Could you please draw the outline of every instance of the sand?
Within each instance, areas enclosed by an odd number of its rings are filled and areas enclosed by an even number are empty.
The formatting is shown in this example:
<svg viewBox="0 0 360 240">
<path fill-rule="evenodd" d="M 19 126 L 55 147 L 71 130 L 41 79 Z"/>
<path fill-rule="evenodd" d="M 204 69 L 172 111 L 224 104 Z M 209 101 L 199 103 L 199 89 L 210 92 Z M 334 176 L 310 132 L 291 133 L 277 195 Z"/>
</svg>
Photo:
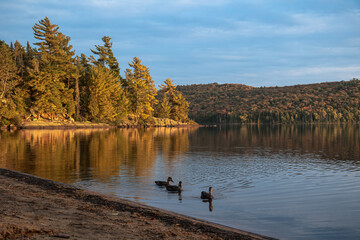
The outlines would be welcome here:
<svg viewBox="0 0 360 240">
<path fill-rule="evenodd" d="M 230 228 L 151 207 L 129 201 L 84 190 L 68 185 L 5 169 L 0 168 L 0 239 L 125 239 L 270 239 L 266 237 Z"/>
</svg>

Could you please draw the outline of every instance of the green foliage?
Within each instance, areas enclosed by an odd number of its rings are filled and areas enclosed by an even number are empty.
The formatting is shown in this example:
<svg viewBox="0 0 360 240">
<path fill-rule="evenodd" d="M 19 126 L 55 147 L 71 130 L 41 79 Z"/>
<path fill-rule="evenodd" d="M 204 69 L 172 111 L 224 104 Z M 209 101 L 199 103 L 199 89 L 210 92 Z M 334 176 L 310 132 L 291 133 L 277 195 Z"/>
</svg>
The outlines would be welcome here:
<svg viewBox="0 0 360 240">
<path fill-rule="evenodd" d="M 174 121 L 187 122 L 189 121 L 188 115 L 189 111 L 189 104 L 186 99 L 185 99 L 181 93 L 179 93 L 173 100 L 173 106 L 171 110 L 170 117 L 170 118 L 176 120 Z"/>
<path fill-rule="evenodd" d="M 117 77 L 120 77 L 120 70 L 119 65 L 116 58 L 114 56 L 111 47 L 112 49 L 112 43 L 110 42 L 111 38 L 105 35 L 102 39 L 103 43 L 104 41 L 104 46 L 96 45 L 95 46 L 96 50 L 90 50 L 99 57 L 96 61 L 92 55 L 91 60 L 95 65 L 101 65 L 105 66 L 106 65 L 115 73 Z"/>
<path fill-rule="evenodd" d="M 8 45 L 2 41 L 0 41 L 0 126 L 18 122 L 20 117 L 20 112 L 23 112 L 22 105 L 23 107 L 23 102 L 21 98 L 21 91 L 18 87 L 20 80 L 19 76 L 17 74 L 18 70 L 12 53 Z"/>
<path fill-rule="evenodd" d="M 189 112 L 189 104 L 180 92 L 176 90 L 176 86 L 175 85 L 171 79 L 166 79 L 163 84 L 160 85 L 161 92 L 163 93 L 163 98 L 160 104 L 160 106 L 158 106 L 158 111 L 157 113 L 159 117 L 165 116 L 176 121 L 185 122 L 183 123 L 189 122 L 188 114 Z"/>
<path fill-rule="evenodd" d="M 21 78 L 23 78 L 26 71 L 26 67 L 24 59 L 25 57 L 25 49 L 17 40 L 14 45 L 15 47 L 13 53 L 13 54 L 17 69 L 18 69 L 18 73 Z"/>
<path fill-rule="evenodd" d="M 121 88 L 121 84 L 116 75 L 109 69 L 101 65 L 91 67 L 90 76 L 90 86 L 89 90 L 90 94 L 89 101 L 89 108 L 90 118 L 96 121 L 102 122 L 103 121 L 109 122 L 120 121 L 119 115 L 126 113 L 126 109 L 127 101 L 124 95 L 123 89 Z"/>
<path fill-rule="evenodd" d="M 60 115 L 64 117 L 69 117 L 73 115 L 75 111 L 75 102 L 73 99 L 73 89 L 70 89 L 71 80 L 73 80 L 72 75 L 75 69 L 73 62 L 74 63 L 72 47 L 69 43 L 70 39 L 57 30 L 60 28 L 55 24 L 51 24 L 50 20 L 46 17 L 45 19 L 39 21 L 33 28 L 35 38 L 42 41 L 34 44 L 40 47 L 36 53 L 36 59 L 38 62 L 38 70 L 36 66 L 30 73 L 30 77 L 29 86 L 32 92 L 33 103 L 30 110 L 38 116 L 42 116 L 44 114 L 50 114 L 52 120 L 55 115 Z"/>
<path fill-rule="evenodd" d="M 157 117 L 162 118 L 170 118 L 170 115 L 172 107 L 170 102 L 167 96 L 165 94 L 162 100 L 159 104 L 156 110 L 156 113 Z"/>
<path fill-rule="evenodd" d="M 27 42 L 26 49 L 17 41 L 9 46 L 1 40 L 0 45 L 0 125 L 18 122 L 30 116 L 51 119 L 68 119 L 102 121 L 123 124 L 127 123 L 145 125 L 154 123 L 154 115 L 162 119 L 169 118 L 178 122 L 192 123 L 188 116 L 202 123 L 280 123 L 347 122 L 360 122 L 360 83 L 357 78 L 349 81 L 282 87 L 262 87 L 258 88 L 237 84 L 213 84 L 182 86 L 176 86 L 169 78 L 160 86 L 159 103 L 155 110 L 157 92 L 148 67 L 142 64 L 140 59 L 135 57 L 125 72 L 125 79 L 121 78 L 119 65 L 112 51 L 111 37 L 102 37 L 103 45 L 95 45 L 95 50 L 91 50 L 97 57 L 88 58 L 83 54 L 76 58 L 70 44 L 70 38 L 61 33 L 58 26 L 46 17 L 34 25 L 35 49 Z"/>
<path fill-rule="evenodd" d="M 140 58 L 134 57 L 133 61 L 128 65 L 133 69 L 126 69 L 126 77 L 123 81 L 127 96 L 130 102 L 129 111 L 134 114 L 138 116 L 138 121 L 140 125 L 146 125 L 150 123 L 152 119 L 155 105 L 157 101 L 155 97 L 157 95 L 157 91 L 155 87 L 154 82 L 151 77 L 149 68 L 142 64 Z"/>
<path fill-rule="evenodd" d="M 299 85 L 283 87 L 262 87 L 258 88 L 237 84 L 209 84 L 201 85 L 179 86 L 178 88 L 191 103 L 190 112 L 190 116 L 198 122 L 207 123 L 239 123 L 243 122 L 252 123 L 291 123 L 300 122 L 304 123 L 319 122 L 359 122 L 360 96 L 360 81 L 356 79 L 348 81 L 323 83 L 319 84 Z"/>
<path fill-rule="evenodd" d="M 112 51 L 111 38 L 106 36 L 102 38 L 104 46 L 95 45 L 96 50 L 90 50 L 99 57 L 93 57 L 87 58 L 84 54 L 74 57 L 74 52 L 70 44 L 70 38 L 61 33 L 58 26 L 45 17 L 33 26 L 34 36 L 38 41 L 33 45 L 37 46 L 33 49 L 27 41 L 26 49 L 17 41 L 9 46 L 0 40 L 0 125 L 17 124 L 24 120 L 33 118 L 51 120 L 52 122 L 73 121 L 73 117 L 78 121 L 91 120 L 97 122 L 106 122 L 118 124 L 131 124 L 146 125 L 155 124 L 154 113 L 154 108 L 157 103 L 157 92 L 148 67 L 142 64 L 140 59 L 136 57 L 129 64 L 131 68 L 126 70 L 126 79 L 121 78 L 119 65 Z M 170 98 L 165 98 L 160 105 L 162 117 L 170 117 L 174 115 L 176 119 L 186 119 L 185 111 L 180 109 L 188 103 L 177 93 Z"/>
</svg>

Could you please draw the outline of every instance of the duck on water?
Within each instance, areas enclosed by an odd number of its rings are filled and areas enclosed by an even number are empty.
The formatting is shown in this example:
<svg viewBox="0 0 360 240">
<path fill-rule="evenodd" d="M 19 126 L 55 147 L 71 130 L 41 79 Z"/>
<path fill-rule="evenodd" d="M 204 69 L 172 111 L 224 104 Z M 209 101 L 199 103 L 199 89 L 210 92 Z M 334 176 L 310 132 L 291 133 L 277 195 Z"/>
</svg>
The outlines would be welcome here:
<svg viewBox="0 0 360 240">
<path fill-rule="evenodd" d="M 213 198 L 213 194 L 212 196 L 213 192 L 213 188 L 211 187 L 209 187 L 209 192 L 203 191 L 201 193 L 201 199 L 208 200 L 212 200 Z"/>
<path fill-rule="evenodd" d="M 182 180 L 181 182 L 180 180 L 179 185 L 170 185 L 166 186 L 166 189 L 171 192 L 181 192 L 182 190 Z"/>
<path fill-rule="evenodd" d="M 169 186 L 171 181 L 172 183 L 173 181 L 171 177 L 169 177 L 168 176 L 167 181 L 155 181 L 156 185 L 161 186 Z"/>
</svg>

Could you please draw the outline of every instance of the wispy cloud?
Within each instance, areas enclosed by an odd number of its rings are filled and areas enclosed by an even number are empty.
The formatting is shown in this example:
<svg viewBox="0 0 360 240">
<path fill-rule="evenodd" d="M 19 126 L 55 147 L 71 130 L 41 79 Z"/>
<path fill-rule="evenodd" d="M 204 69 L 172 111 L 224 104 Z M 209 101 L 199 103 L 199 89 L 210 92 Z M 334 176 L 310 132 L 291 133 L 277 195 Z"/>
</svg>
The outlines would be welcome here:
<svg viewBox="0 0 360 240">
<path fill-rule="evenodd" d="M 319 75 L 327 76 L 331 75 L 342 76 L 342 77 L 347 76 L 351 77 L 359 76 L 360 74 L 360 65 L 352 65 L 354 66 L 336 67 L 332 66 L 324 67 L 311 67 L 297 68 L 285 70 L 278 70 L 270 72 L 270 74 L 277 75 L 281 75 L 285 77 L 287 76 L 290 77 L 298 77 L 300 76 L 305 77 Z"/>
<path fill-rule="evenodd" d="M 317 1 L 305 0 L 290 1 L 282 0 L 175 0 L 171 1 L 161 0 L 74 0 L 70 1 L 56 0 L 20 0 L 0 1 L 0 39 L 8 42 L 18 40 L 24 44 L 27 40 L 34 42 L 32 27 L 38 20 L 48 16 L 52 22 L 59 25 L 61 31 L 72 39 L 71 43 L 77 53 L 91 54 L 90 49 L 96 44 L 102 44 L 101 37 L 108 34 L 112 39 L 114 53 L 123 69 L 127 67 L 127 63 L 135 56 L 142 58 L 151 69 L 152 74 L 162 80 L 170 76 L 181 83 L 210 82 L 235 82 L 253 85 L 285 85 L 288 79 L 302 83 L 308 81 L 335 81 L 359 76 L 359 66 L 355 63 L 360 62 L 360 8 L 358 0 L 332 1 L 321 0 Z"/>
<path fill-rule="evenodd" d="M 214 0 L 210 1 L 206 0 L 174 0 L 170 1 L 164 0 L 120 0 L 90 0 L 88 3 L 92 6 L 99 8 L 105 8 L 111 12 L 120 12 L 123 14 L 136 14 L 143 13 L 148 14 L 152 12 L 173 12 L 178 10 L 191 8 L 198 7 L 213 7 L 220 6 L 226 4 L 229 0 Z"/>
<path fill-rule="evenodd" d="M 323 33 L 329 30 L 333 30 L 334 24 L 336 21 L 336 17 L 310 14 L 294 14 L 289 16 L 290 21 L 276 24 L 272 24 L 256 21 L 249 21 L 241 20 L 227 19 L 221 27 L 202 27 L 200 26 L 193 29 L 193 35 L 196 37 L 213 37 L 217 36 L 222 37 L 240 36 L 245 37 L 265 37 L 287 35 L 306 35 L 310 34 Z"/>
</svg>

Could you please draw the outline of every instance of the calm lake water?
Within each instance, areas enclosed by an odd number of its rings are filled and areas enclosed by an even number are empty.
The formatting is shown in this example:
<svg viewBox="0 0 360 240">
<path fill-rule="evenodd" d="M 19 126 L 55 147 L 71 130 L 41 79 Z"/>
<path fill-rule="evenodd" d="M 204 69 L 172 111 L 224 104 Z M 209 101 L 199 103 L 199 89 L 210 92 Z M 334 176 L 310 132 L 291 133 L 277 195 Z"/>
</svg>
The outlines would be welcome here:
<svg viewBox="0 0 360 240">
<path fill-rule="evenodd" d="M 98 192 L 115 195 L 127 199 L 248 231 L 283 239 L 360 239 L 360 132 L 359 125 L 308 125 L 304 126 L 249 126 L 181 129 L 175 128 L 90 130 L 24 130 L 12 132 L 0 132 L 0 166 L 75 185 Z M 184 190 L 181 196 L 170 193 L 154 184 L 154 180 L 164 180 L 171 175 L 175 182 L 182 180 Z M 200 192 L 208 189 L 209 185 L 214 187 L 214 199 L 211 205 L 200 200 Z"/>
</svg>

